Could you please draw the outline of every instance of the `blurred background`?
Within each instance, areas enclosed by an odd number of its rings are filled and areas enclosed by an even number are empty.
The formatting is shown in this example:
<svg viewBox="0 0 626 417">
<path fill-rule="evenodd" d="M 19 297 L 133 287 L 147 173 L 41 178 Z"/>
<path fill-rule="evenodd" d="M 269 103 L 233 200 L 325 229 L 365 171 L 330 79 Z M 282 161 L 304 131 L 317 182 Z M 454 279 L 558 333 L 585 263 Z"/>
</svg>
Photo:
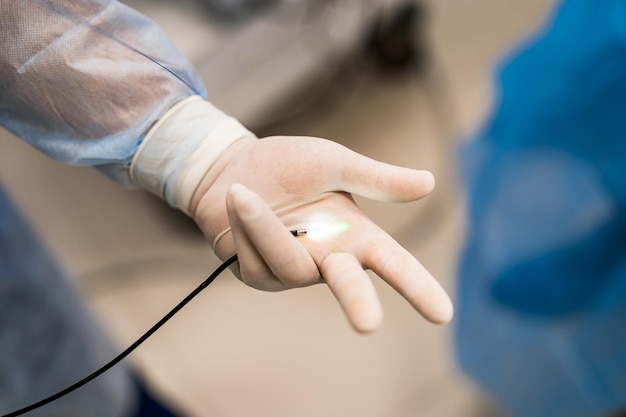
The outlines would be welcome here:
<svg viewBox="0 0 626 417">
<path fill-rule="evenodd" d="M 260 135 L 282 134 L 319 136 L 334 140 L 368 156 L 393 164 L 432 170 L 438 180 L 435 192 L 423 201 L 395 207 L 359 200 L 365 211 L 419 259 L 454 295 L 458 253 L 464 234 L 463 195 L 455 170 L 457 145 L 480 127 L 492 104 L 492 70 L 501 57 L 542 22 L 554 0 L 344 0 L 340 1 L 274 0 L 133 0 L 127 2 L 159 23 L 196 66 L 206 85 L 209 99 Z M 321 416 L 404 417 L 501 416 L 500 411 L 457 371 L 452 355 L 451 328 L 429 325 L 392 290 L 373 276 L 385 310 L 385 326 L 375 335 L 364 337 L 354 334 L 328 290 L 322 286 L 275 294 L 251 290 L 227 273 L 128 359 L 159 392 L 193 416 Z M 202 281 L 219 263 L 193 222 L 145 192 L 123 190 L 91 169 L 71 167 L 49 160 L 3 130 L 0 134 L 0 177 L 28 218 L 69 273 L 120 349 L 126 347 Z"/>
</svg>

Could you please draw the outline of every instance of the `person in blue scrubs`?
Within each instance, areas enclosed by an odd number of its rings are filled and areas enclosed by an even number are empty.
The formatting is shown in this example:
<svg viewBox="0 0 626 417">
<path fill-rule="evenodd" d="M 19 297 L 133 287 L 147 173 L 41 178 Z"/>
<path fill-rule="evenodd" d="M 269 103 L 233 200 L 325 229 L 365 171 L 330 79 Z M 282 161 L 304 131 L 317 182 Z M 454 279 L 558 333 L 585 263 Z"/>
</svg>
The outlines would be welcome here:
<svg viewBox="0 0 626 417">
<path fill-rule="evenodd" d="M 70 164 L 94 166 L 121 185 L 144 188 L 193 218 L 221 259 L 240 256 L 231 271 L 247 285 L 271 292 L 325 282 L 338 300 L 354 330 L 363 333 L 375 331 L 382 323 L 382 309 L 373 285 L 363 268 L 371 269 L 390 284 L 425 318 L 436 323 L 450 322 L 453 312 L 449 297 L 421 263 L 364 215 L 352 199 L 351 192 L 386 202 L 414 201 L 428 194 L 435 185 L 431 173 L 393 166 L 361 156 L 334 142 L 318 138 L 288 137 L 259 138 L 206 100 L 204 87 L 191 65 L 158 26 L 138 12 L 114 0 L 9 0 L 0 2 L 0 125 L 51 157 Z M 55 264 L 6 195 L 0 189 L 0 415 L 19 409 L 78 381 L 115 356 L 110 344 L 75 294 L 61 268 Z M 168 417 L 174 415 L 155 401 L 125 367 L 117 367 L 80 390 L 30 414 L 51 417 Z M 311 233 L 295 238 L 289 230 L 310 229 Z"/>
<path fill-rule="evenodd" d="M 512 417 L 589 417 L 626 411 L 626 0 L 566 0 L 559 3 L 542 29 L 513 51 L 498 70 L 496 108 L 479 134 L 461 149 L 462 174 L 468 190 L 468 234 L 460 265 L 458 321 L 456 327 L 456 352 L 461 368 Z"/>
</svg>

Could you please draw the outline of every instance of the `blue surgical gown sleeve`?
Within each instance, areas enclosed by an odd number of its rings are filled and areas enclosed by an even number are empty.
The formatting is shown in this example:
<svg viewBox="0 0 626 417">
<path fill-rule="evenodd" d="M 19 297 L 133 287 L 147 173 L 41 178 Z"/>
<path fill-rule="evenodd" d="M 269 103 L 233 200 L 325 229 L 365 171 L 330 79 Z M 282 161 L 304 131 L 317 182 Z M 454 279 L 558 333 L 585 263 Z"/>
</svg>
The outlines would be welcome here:
<svg viewBox="0 0 626 417">
<path fill-rule="evenodd" d="M 513 51 L 498 69 L 495 107 L 484 128 L 461 148 L 462 172 L 467 187 L 468 231 L 460 265 L 456 331 L 456 350 L 460 367 L 513 417 L 593 417 L 626 410 L 626 183 L 624 172 L 626 164 L 626 0 L 561 0 L 543 28 Z"/>
<path fill-rule="evenodd" d="M 128 6 L 113 0 L 7 0 L 0 3 L 0 124 L 41 151 L 55 159 L 71 164 L 96 166 L 121 184 L 130 184 L 129 165 L 147 130 L 176 103 L 191 96 L 205 96 L 204 87 L 192 66 L 158 25 Z"/>
</svg>

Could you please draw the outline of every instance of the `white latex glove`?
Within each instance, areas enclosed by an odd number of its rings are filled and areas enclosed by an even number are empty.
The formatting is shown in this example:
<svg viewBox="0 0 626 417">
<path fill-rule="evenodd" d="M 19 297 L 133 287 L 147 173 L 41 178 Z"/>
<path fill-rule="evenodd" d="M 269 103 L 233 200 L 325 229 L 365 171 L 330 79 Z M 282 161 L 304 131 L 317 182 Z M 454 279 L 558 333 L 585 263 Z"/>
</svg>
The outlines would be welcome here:
<svg viewBox="0 0 626 417">
<path fill-rule="evenodd" d="M 442 287 L 416 259 L 369 219 L 354 202 L 351 193 L 380 201 L 394 203 L 413 201 L 426 196 L 434 188 L 434 178 L 429 172 L 402 168 L 378 162 L 358 154 L 334 142 L 318 138 L 298 137 L 271 137 L 259 140 L 249 133 L 239 137 L 215 158 L 195 189 L 187 210 L 213 245 L 216 254 L 223 260 L 237 253 L 240 261 L 232 267 L 235 275 L 248 285 L 261 290 L 277 291 L 325 282 L 334 294 L 354 328 L 360 332 L 372 332 L 380 326 L 383 314 L 374 286 L 364 269 L 370 269 L 393 287 L 418 311 L 428 320 L 435 323 L 445 323 L 451 320 L 453 313 L 452 303 Z M 295 238 L 289 231 L 306 228 L 307 234 Z"/>
</svg>

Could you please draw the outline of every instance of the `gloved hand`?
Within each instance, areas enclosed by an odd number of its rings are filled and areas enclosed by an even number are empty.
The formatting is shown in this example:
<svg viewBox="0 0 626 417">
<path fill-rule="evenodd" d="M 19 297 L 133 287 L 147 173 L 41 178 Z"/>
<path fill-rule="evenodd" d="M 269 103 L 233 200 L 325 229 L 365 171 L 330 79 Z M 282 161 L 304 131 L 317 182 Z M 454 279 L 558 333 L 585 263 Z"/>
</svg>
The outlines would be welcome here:
<svg viewBox="0 0 626 417">
<path fill-rule="evenodd" d="M 213 110 L 189 110 L 204 105 L 190 100 L 188 104 L 183 103 L 155 127 L 155 140 L 140 152 L 135 163 L 138 182 L 160 194 L 192 216 L 214 247 L 216 254 L 223 260 L 237 253 L 240 262 L 233 267 L 235 275 L 248 285 L 261 290 L 276 291 L 325 282 L 336 297 L 354 328 L 360 332 L 372 332 L 381 325 L 382 309 L 371 280 L 363 269 L 370 269 L 391 285 L 427 319 L 435 323 L 444 323 L 451 320 L 453 313 L 451 301 L 439 284 L 416 259 L 369 219 L 354 202 L 351 193 L 391 203 L 414 201 L 428 194 L 434 187 L 434 177 L 428 172 L 402 168 L 378 162 L 353 152 L 334 142 L 317 138 L 295 137 L 271 137 L 260 140 L 232 120 L 222 120 L 202 142 L 208 144 L 205 149 L 201 144 L 187 160 L 183 169 L 174 168 L 182 147 L 178 135 L 186 136 L 185 144 L 190 143 L 207 119 L 203 114 L 213 114 Z M 307 229 L 306 234 L 294 238 L 290 230 Z"/>
<path fill-rule="evenodd" d="M 448 322 L 453 314 L 451 302 L 439 284 L 417 260 L 370 220 L 357 206 L 350 193 L 386 202 L 404 202 L 416 200 L 428 194 L 434 187 L 434 177 L 428 172 L 401 168 L 374 161 L 333 142 L 316 138 L 290 137 L 271 137 L 260 140 L 252 138 L 240 140 L 223 153 L 202 181 L 192 201 L 191 212 L 197 223 L 214 246 L 217 255 L 223 260 L 237 252 L 240 262 L 233 272 L 247 285 L 261 290 L 276 291 L 326 282 L 341 305 L 354 328 L 360 332 L 370 332 L 379 327 L 382 319 L 382 309 L 371 281 L 363 269 L 371 269 L 403 295 L 425 318 L 436 323 Z M 289 231 L 305 228 L 309 232 L 296 238 Z"/>
</svg>

